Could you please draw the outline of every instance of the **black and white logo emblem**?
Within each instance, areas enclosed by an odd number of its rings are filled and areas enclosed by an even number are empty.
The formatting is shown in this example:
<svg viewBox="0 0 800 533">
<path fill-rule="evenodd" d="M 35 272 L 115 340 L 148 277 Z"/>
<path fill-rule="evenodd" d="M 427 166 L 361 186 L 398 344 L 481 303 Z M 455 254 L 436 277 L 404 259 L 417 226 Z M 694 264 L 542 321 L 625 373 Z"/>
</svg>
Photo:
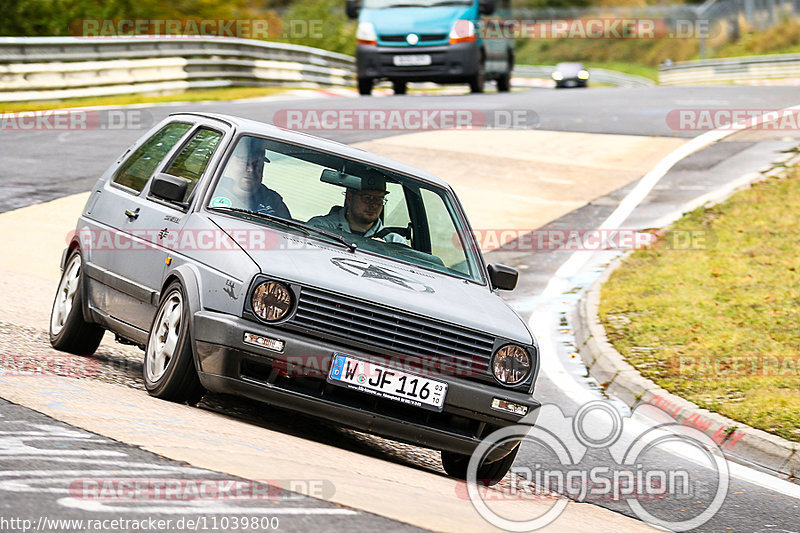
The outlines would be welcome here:
<svg viewBox="0 0 800 533">
<path fill-rule="evenodd" d="M 378 282 L 390 286 L 399 287 L 417 292 L 428 293 L 435 293 L 434 289 L 421 281 L 399 274 L 388 269 L 371 264 L 364 261 L 348 258 L 332 258 L 331 262 L 343 270 L 349 273 L 365 279 Z"/>
</svg>

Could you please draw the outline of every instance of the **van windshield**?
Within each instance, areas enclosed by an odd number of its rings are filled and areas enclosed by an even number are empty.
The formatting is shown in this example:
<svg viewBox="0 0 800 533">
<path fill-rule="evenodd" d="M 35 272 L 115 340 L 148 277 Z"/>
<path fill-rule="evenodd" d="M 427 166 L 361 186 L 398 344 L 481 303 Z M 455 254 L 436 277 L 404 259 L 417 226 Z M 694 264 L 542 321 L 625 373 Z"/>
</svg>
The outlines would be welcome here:
<svg viewBox="0 0 800 533">
<path fill-rule="evenodd" d="M 287 221 L 295 227 L 307 227 L 309 236 L 343 242 L 356 248 L 479 282 L 483 282 L 478 252 L 468 234 L 468 225 L 459 213 L 453 195 L 444 188 L 388 170 L 305 147 L 253 136 L 245 135 L 239 139 L 212 190 L 207 208 L 259 223 L 269 224 L 269 219 Z M 266 217 L 248 216 L 248 212 L 270 216 Z"/>
<path fill-rule="evenodd" d="M 467 0 L 363 0 L 363 9 L 379 9 L 388 8 L 411 7 L 423 7 L 446 6 L 468 6 L 473 4 L 473 1 Z"/>
</svg>

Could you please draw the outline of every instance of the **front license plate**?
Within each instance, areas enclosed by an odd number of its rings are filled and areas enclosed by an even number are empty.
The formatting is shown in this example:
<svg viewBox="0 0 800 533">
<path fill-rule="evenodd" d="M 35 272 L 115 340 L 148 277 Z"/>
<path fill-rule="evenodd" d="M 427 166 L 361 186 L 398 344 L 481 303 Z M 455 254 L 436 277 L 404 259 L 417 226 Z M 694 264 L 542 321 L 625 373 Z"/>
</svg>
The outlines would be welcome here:
<svg viewBox="0 0 800 533">
<path fill-rule="evenodd" d="M 389 368 L 341 354 L 335 353 L 332 362 L 327 382 L 414 406 L 438 411 L 442 410 L 448 387 L 447 383 Z"/>
<path fill-rule="evenodd" d="M 393 58 L 393 62 L 395 66 L 426 66 L 431 64 L 431 56 L 427 54 L 420 54 L 418 55 L 395 55 Z"/>
</svg>

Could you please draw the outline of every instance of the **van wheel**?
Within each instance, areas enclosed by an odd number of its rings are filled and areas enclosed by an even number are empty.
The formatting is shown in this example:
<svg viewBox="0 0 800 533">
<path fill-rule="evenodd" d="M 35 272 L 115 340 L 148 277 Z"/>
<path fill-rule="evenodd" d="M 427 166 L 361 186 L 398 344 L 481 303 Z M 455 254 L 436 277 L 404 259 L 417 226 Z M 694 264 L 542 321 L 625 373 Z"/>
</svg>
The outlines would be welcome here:
<svg viewBox="0 0 800 533">
<path fill-rule="evenodd" d="M 358 78 L 358 90 L 360 95 L 366 96 L 371 95 L 372 90 L 373 86 L 373 80 L 370 78 Z"/>
<path fill-rule="evenodd" d="M 510 92 L 510 72 L 506 72 L 500 76 L 497 80 L 497 88 L 499 92 Z"/>
<path fill-rule="evenodd" d="M 70 257 L 62 274 L 52 307 L 49 329 L 49 337 L 51 345 L 57 350 L 79 355 L 92 355 L 97 349 L 103 337 L 104 329 L 95 324 L 85 321 L 83 314 L 83 291 L 82 258 L 80 252 L 75 251 Z"/>
<path fill-rule="evenodd" d="M 402 81 L 398 81 L 396 80 L 392 82 L 393 84 L 393 90 L 395 95 L 405 95 L 407 91 L 406 82 Z"/>
<path fill-rule="evenodd" d="M 501 459 L 494 462 L 481 464 L 478 469 L 476 475 L 476 480 L 481 483 L 491 486 L 497 484 L 504 477 L 511 467 L 516 457 L 519 450 L 519 444 L 513 451 Z M 467 469 L 471 456 L 446 451 L 442 451 L 441 456 L 443 468 L 448 475 L 455 478 L 465 480 L 467 477 Z"/>
<path fill-rule="evenodd" d="M 485 64 L 482 58 L 479 64 L 477 73 L 470 79 L 469 83 L 470 87 L 470 91 L 473 93 L 481 93 L 484 91 L 485 77 Z"/>
<path fill-rule="evenodd" d="M 161 301 L 151 328 L 145 352 L 143 368 L 145 386 L 149 394 L 161 399 L 182 403 L 196 404 L 202 397 L 205 391 L 199 380 L 194 362 L 190 331 L 190 319 L 188 302 L 182 285 L 176 281 L 169 285 Z"/>
</svg>

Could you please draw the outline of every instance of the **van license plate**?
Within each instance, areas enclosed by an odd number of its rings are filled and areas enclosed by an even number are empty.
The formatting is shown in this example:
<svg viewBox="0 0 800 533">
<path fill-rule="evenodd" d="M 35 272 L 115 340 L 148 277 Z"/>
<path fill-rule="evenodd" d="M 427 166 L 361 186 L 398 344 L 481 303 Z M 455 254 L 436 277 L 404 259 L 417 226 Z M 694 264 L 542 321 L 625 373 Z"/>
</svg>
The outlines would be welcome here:
<svg viewBox="0 0 800 533">
<path fill-rule="evenodd" d="M 331 365 L 328 378 L 328 382 L 410 405 L 438 411 L 442 410 L 448 387 L 447 383 L 404 372 L 393 368 L 389 368 L 341 354 L 335 352 Z"/>
<path fill-rule="evenodd" d="M 422 54 L 420 55 L 395 55 L 393 58 L 393 62 L 395 66 L 426 66 L 431 64 L 431 56 L 426 54 Z"/>
</svg>

